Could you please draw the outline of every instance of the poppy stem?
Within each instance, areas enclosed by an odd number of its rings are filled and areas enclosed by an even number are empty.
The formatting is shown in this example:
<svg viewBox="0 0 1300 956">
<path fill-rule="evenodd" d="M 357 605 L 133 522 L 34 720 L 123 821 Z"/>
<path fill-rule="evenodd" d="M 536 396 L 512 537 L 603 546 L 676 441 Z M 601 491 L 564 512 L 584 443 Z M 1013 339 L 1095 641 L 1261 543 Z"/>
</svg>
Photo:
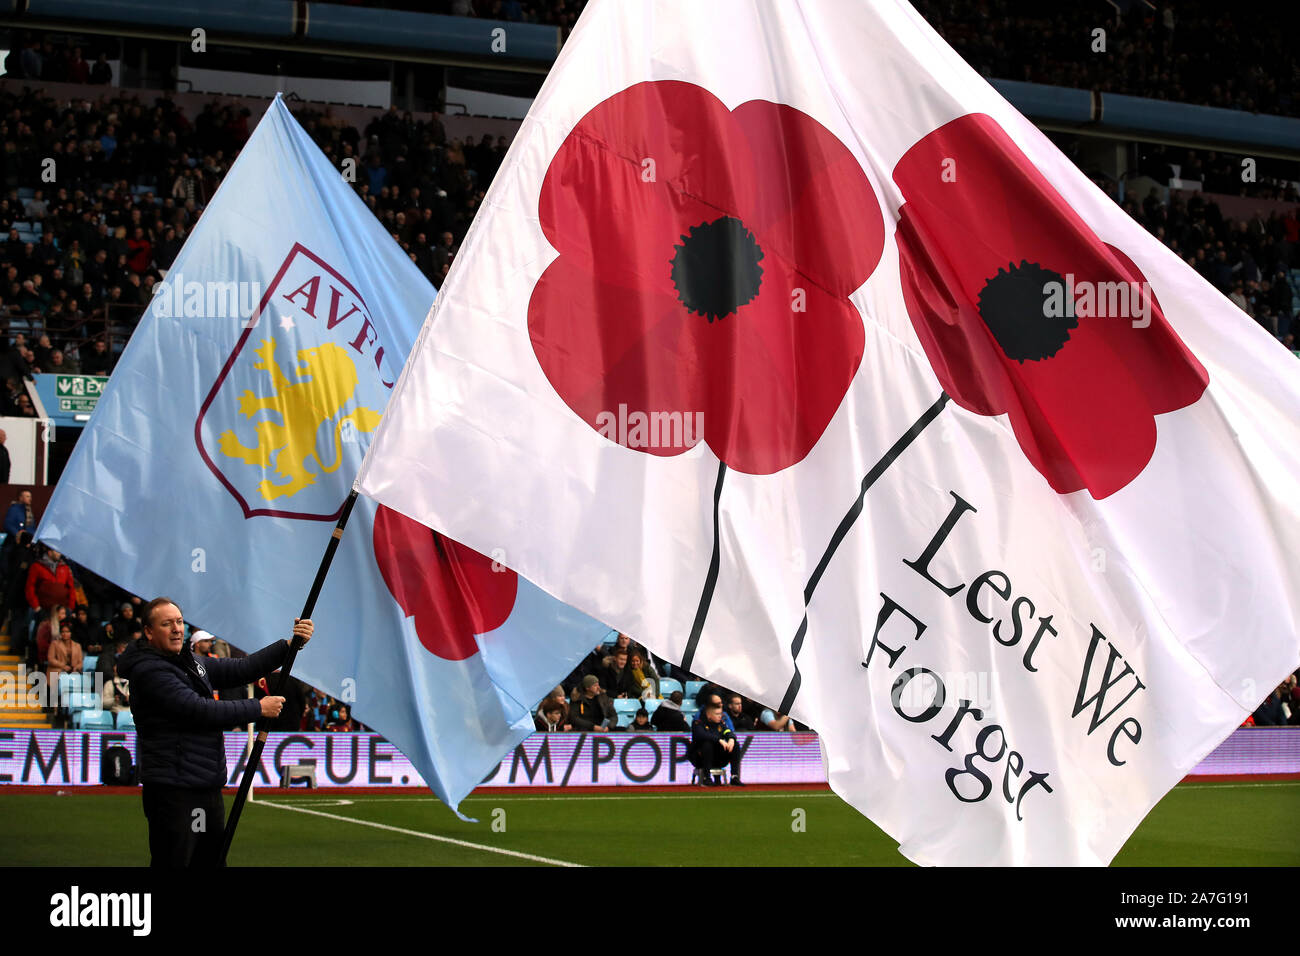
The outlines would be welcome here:
<svg viewBox="0 0 1300 956">
<path fill-rule="evenodd" d="M 680 665 L 682 669 L 689 672 L 716 587 L 720 564 L 719 504 L 727 468 L 725 462 L 720 462 L 714 491 L 713 512 L 714 535 L 711 561 L 692 628 Z"/>
<path fill-rule="evenodd" d="M 839 524 L 804 590 L 805 613 L 791 645 L 792 658 L 795 662 L 795 672 L 778 709 L 779 714 L 788 715 L 800 688 L 801 675 L 796 661 L 803 645 L 808 625 L 807 608 L 818 584 L 836 551 L 862 512 L 866 493 L 877 480 L 940 413 L 950 398 L 944 391 L 940 396 L 888 450 L 864 476 L 858 496 Z"/>
</svg>

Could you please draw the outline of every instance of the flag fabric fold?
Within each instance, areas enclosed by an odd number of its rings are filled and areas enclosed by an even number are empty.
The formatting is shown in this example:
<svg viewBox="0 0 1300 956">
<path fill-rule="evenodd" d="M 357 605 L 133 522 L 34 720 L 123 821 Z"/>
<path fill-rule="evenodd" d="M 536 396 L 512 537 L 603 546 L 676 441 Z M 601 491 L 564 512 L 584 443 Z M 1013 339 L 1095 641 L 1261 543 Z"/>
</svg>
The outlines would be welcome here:
<svg viewBox="0 0 1300 956">
<path fill-rule="evenodd" d="M 509 565 L 553 595 L 723 684 L 787 712 L 820 732 L 831 786 L 924 864 L 1107 864 L 1155 803 L 1300 662 L 1300 510 L 1287 489 L 1300 468 L 1300 381 L 1293 357 L 1117 207 L 901 2 L 592 2 L 588 6 L 523 124 L 431 314 L 357 479 L 364 493 L 481 551 L 504 548 Z"/>
<path fill-rule="evenodd" d="M 264 116 L 153 297 L 72 455 L 38 529 L 37 537 L 135 594 L 172 596 L 188 619 L 249 651 L 290 633 L 357 470 L 435 292 L 277 98 Z M 293 675 L 351 705 L 354 714 L 405 753 L 434 792 L 453 808 L 533 727 L 529 710 L 609 629 L 551 599 L 506 567 L 362 497 L 355 507 L 315 609 L 317 636 L 297 661 Z M 523 673 L 508 662 L 522 653 L 533 666 Z"/>
</svg>

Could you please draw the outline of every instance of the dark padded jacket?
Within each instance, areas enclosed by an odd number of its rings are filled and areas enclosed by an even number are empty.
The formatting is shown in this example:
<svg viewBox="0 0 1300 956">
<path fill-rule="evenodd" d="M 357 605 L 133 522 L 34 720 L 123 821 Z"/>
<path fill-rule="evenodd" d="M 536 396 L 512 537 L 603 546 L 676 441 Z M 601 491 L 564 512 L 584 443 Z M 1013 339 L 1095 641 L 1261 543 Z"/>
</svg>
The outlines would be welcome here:
<svg viewBox="0 0 1300 956">
<path fill-rule="evenodd" d="M 190 788 L 211 788 L 225 785 L 227 772 L 222 731 L 261 719 L 259 700 L 213 700 L 213 691 L 248 684 L 268 675 L 284 662 L 290 647 L 283 639 L 243 659 L 195 658 L 187 639 L 179 654 L 164 654 L 141 639 L 117 657 L 118 674 L 130 680 L 132 712 L 136 726 L 139 778 L 143 783 Z"/>
<path fill-rule="evenodd" d="M 721 722 L 712 723 L 707 720 L 704 712 L 698 713 L 693 720 L 691 728 L 692 734 L 692 745 L 698 745 L 704 740 L 710 740 L 717 741 L 729 738 L 734 740 L 736 736 L 729 716 L 724 711 Z"/>
</svg>

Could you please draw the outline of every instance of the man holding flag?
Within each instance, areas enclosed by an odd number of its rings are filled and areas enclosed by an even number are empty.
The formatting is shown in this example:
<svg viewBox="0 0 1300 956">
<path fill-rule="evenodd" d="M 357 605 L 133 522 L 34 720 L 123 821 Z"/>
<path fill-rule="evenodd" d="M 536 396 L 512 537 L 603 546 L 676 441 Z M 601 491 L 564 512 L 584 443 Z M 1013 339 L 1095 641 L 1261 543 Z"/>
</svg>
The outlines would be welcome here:
<svg viewBox="0 0 1300 956">
<path fill-rule="evenodd" d="M 336 530 L 356 471 L 435 292 L 277 98 L 268 109 L 152 298 L 61 478 L 39 528 L 39 537 L 134 593 L 170 593 L 192 622 L 229 638 L 269 633 L 296 617 L 328 618 L 331 630 L 299 661 L 293 675 L 337 698 L 408 757 L 434 792 L 453 809 L 533 727 L 530 708 L 608 629 L 552 599 L 493 557 L 472 551 L 364 498 L 357 501 L 342 537 Z M 321 587 L 313 614 L 300 613 L 315 574 Z M 338 544 L 326 577 L 321 558 L 333 539 Z"/>
<path fill-rule="evenodd" d="M 153 867 L 208 867 L 221 864 L 222 836 L 225 818 L 221 790 L 228 776 L 221 730 L 279 716 L 285 698 L 269 695 L 257 700 L 216 700 L 214 691 L 255 681 L 277 669 L 289 654 L 290 641 L 278 641 L 243 659 L 198 658 L 185 639 L 182 611 L 168 598 L 159 596 L 144 606 L 145 636 L 118 659 L 118 672 L 131 682 L 132 704 L 138 742 L 137 757 Z M 304 645 L 312 638 L 313 621 L 299 619 L 294 621 L 293 638 Z"/>
</svg>

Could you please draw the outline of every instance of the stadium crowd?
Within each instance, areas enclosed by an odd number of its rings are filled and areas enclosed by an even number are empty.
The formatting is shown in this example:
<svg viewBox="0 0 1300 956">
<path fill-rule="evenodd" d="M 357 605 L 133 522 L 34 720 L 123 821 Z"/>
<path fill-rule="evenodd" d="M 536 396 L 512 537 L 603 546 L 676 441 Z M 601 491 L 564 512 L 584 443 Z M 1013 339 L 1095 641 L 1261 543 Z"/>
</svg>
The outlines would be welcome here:
<svg viewBox="0 0 1300 956">
<path fill-rule="evenodd" d="M 1300 59 L 1294 39 L 1297 11 L 1272 5 L 1225 4 L 1207 0 L 1096 2 L 1067 4 L 1039 3 L 1023 0 L 911 0 L 921 15 L 983 76 L 1118 93 L 1194 104 L 1294 116 L 1300 112 Z"/>
<path fill-rule="evenodd" d="M 0 359 L 0 405 L 23 415 L 20 379 L 35 370 L 107 374 L 119 349 L 249 134 L 250 112 L 215 99 L 191 122 L 164 96 L 149 104 L 116 90 L 93 102 L 62 104 L 38 91 L 0 91 L 0 132 L 4 139 L 0 209 L 0 320 L 13 332 Z M 355 190 L 430 281 L 439 287 L 508 148 L 505 136 L 483 135 L 477 143 L 448 138 L 437 115 L 424 122 L 394 108 L 377 113 L 362 131 L 340 120 L 328 109 L 303 108 L 296 115 L 334 164 L 355 163 Z M 1162 194 L 1126 198 L 1124 208 L 1282 341 L 1295 344 L 1292 268 L 1300 264 L 1300 237 L 1295 210 L 1280 206 L 1246 221 L 1225 217 L 1212 197 L 1166 197 Z M 1151 150 L 1142 168 L 1166 171 L 1155 178 L 1164 183 L 1175 158 L 1183 181 L 1202 181 L 1206 191 L 1296 201 L 1294 187 L 1242 181 L 1236 156 Z M 53 158 L 55 182 L 45 183 L 42 172 Z"/>
<path fill-rule="evenodd" d="M 538 706 L 535 722 L 538 730 L 555 732 L 568 731 L 634 730 L 689 731 L 692 716 L 699 712 L 710 695 L 722 695 L 735 731 L 773 731 L 794 732 L 799 729 L 790 718 L 676 666 L 655 655 L 623 633 L 611 632 L 606 641 L 595 647 L 563 681 Z"/>
<path fill-rule="evenodd" d="M 120 347 L 249 134 L 250 111 L 214 100 L 191 123 L 168 97 L 145 104 L 132 95 L 113 92 L 93 102 L 62 104 L 34 89 L 19 92 L 0 91 L 0 134 L 5 144 L 0 166 L 4 195 L 0 200 L 0 320 L 10 329 L 39 336 L 32 342 L 11 337 L 0 361 L 0 378 L 19 378 L 37 370 L 106 374 Z M 394 109 L 379 114 L 361 131 L 336 119 L 329 110 L 302 109 L 297 116 L 312 137 L 340 169 L 352 159 L 358 194 L 432 282 L 439 285 L 506 150 L 505 138 L 485 136 L 477 142 L 449 141 L 437 116 L 425 123 Z"/>
</svg>

